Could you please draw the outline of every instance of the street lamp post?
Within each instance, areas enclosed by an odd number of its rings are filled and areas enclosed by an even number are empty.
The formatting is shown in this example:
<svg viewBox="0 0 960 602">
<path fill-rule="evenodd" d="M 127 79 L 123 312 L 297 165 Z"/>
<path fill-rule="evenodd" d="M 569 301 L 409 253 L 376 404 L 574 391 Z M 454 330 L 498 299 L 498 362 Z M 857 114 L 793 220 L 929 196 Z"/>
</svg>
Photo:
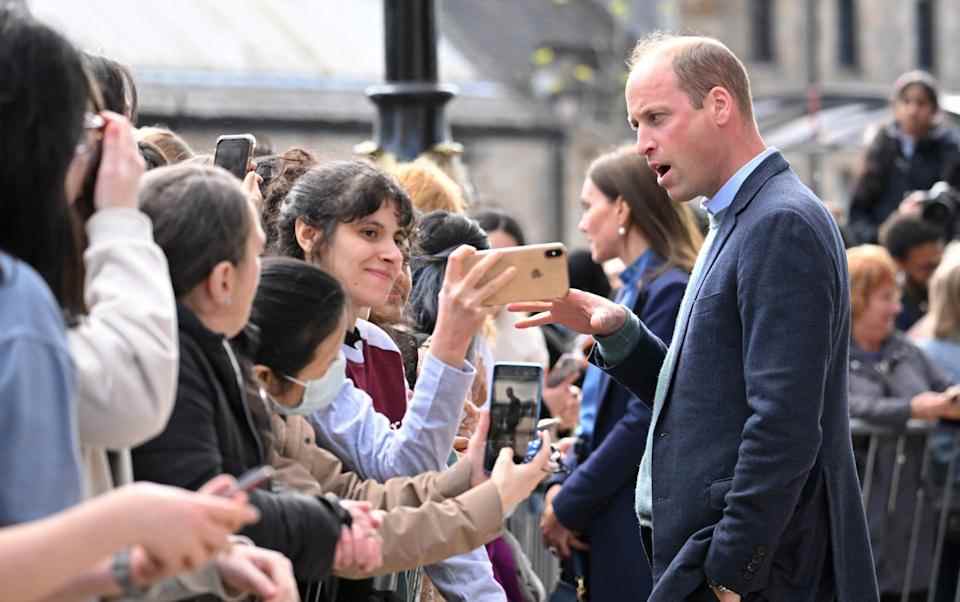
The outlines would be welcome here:
<svg viewBox="0 0 960 602">
<path fill-rule="evenodd" d="M 356 152 L 379 157 L 387 154 L 395 161 L 411 161 L 427 151 L 447 156 L 459 154 L 463 149 L 451 139 L 450 128 L 445 116 L 444 106 L 456 93 L 456 87 L 438 83 L 436 18 L 433 0 L 384 0 L 386 83 L 367 88 L 367 95 L 378 108 L 378 118 L 374 127 L 373 140 L 357 146 Z"/>
</svg>

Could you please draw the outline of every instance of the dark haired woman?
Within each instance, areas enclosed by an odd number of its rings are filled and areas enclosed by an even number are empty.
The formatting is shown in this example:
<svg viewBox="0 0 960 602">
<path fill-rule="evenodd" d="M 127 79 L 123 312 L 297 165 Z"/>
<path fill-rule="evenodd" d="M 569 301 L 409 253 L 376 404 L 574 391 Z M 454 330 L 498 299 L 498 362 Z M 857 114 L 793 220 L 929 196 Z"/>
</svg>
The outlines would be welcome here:
<svg viewBox="0 0 960 602">
<path fill-rule="evenodd" d="M 156 169 L 145 177 L 141 196 L 142 208 L 153 219 L 155 239 L 167 256 L 173 288 L 177 298 L 180 347 L 179 380 L 176 403 L 170 420 L 162 434 L 133 451 L 135 477 L 195 489 L 211 476 L 223 472 L 236 476 L 267 462 L 267 449 L 262 436 L 270 430 L 260 398 L 246 398 L 247 385 L 252 376 L 230 339 L 240 335 L 248 321 L 259 277 L 260 259 L 264 239 L 256 212 L 238 181 L 223 169 L 184 165 Z M 305 582 L 326 577 L 334 567 L 367 570 L 380 563 L 378 541 L 367 536 L 375 525 L 366 509 L 353 510 L 352 530 L 339 503 L 327 499 L 272 492 L 268 484 L 249 493 L 251 503 L 259 509 L 262 519 L 242 532 L 259 545 L 282 552 L 291 559 L 296 576 Z M 250 342 L 244 337 L 238 338 L 238 347 Z"/>
<path fill-rule="evenodd" d="M 576 468 L 568 477 L 548 490 L 546 507 L 541 525 L 546 541 L 563 557 L 569 556 L 572 548 L 582 551 L 584 540 L 591 541 L 587 574 L 591 599 L 647 599 L 651 590 L 651 574 L 647 562 L 636 552 L 642 548 L 633 505 L 637 465 L 643 453 L 650 416 L 650 407 L 591 365 L 585 378 Z M 671 201 L 657 183 L 655 174 L 636 150 L 627 148 L 598 157 L 589 167 L 581 195 L 583 213 L 578 228 L 589 238 L 592 258 L 598 263 L 617 257 L 627 266 L 620 277 L 623 284 L 617 296 L 618 302 L 632 309 L 655 334 L 669 345 L 680 303 L 702 239 L 687 207 Z"/>
<path fill-rule="evenodd" d="M 86 53 L 84 59 L 86 66 L 99 87 L 103 100 L 103 108 L 107 110 L 123 116 L 134 125 L 137 121 L 138 105 L 138 95 L 132 72 L 128 67 L 116 61 L 101 55 Z"/>
<path fill-rule="evenodd" d="M 332 400 L 345 376 L 340 348 L 346 326 L 347 298 L 337 281 L 315 266 L 288 258 L 266 259 L 250 319 L 260 331 L 260 344 L 254 354 L 255 372 L 272 409 L 273 436 L 271 463 L 281 469 L 278 479 L 295 490 L 316 495 L 331 492 L 345 498 L 364 500 L 387 512 L 380 532 L 384 539 L 384 565 L 376 570 L 377 574 L 412 568 L 482 545 L 501 531 L 503 519 L 544 477 L 539 463 L 516 468 L 509 460 L 496 465 L 488 482 L 481 465 L 485 432 L 479 432 L 470 450 L 453 468 L 437 473 L 391 479 L 383 484 L 344 471 L 341 462 L 332 454 L 313 444 L 314 431 L 304 417 Z M 320 305 L 328 311 L 315 311 Z"/>
<path fill-rule="evenodd" d="M 408 196 L 392 177 L 362 161 L 333 161 L 310 169 L 296 181 L 285 199 L 277 221 L 278 239 L 274 249 L 281 255 L 308 260 L 332 274 L 344 286 L 351 304 L 347 338 L 342 348 L 346 361 L 347 381 L 333 404 L 310 415 L 319 445 L 333 452 L 352 470 L 364 477 L 382 481 L 397 476 L 408 476 L 445 467 L 475 371 L 465 358 L 472 338 L 484 320 L 482 301 L 512 278 L 512 270 L 481 286 L 481 278 L 499 258 L 495 255 L 482 260 L 468 272 L 464 262 L 475 250 L 465 247 L 453 252 L 440 297 L 440 309 L 431 349 L 422 362 L 420 374 L 409 402 L 401 354 L 396 345 L 383 330 L 364 319 L 371 307 L 384 305 L 402 269 L 415 214 Z M 489 599 L 481 584 L 494 585 L 485 556 L 479 556 L 469 567 L 471 577 L 457 576 L 458 588 L 469 582 L 468 599 Z"/>
<path fill-rule="evenodd" d="M 890 102 L 893 113 L 893 120 L 879 128 L 864 153 L 861 169 L 853 186 L 847 232 L 853 245 L 877 242 L 879 226 L 895 211 L 918 209 L 909 192 L 929 190 L 937 181 L 947 180 L 947 171 L 960 157 L 960 134 L 941 119 L 938 84 L 932 75 L 923 71 L 916 70 L 903 73 L 894 83 Z"/>
</svg>

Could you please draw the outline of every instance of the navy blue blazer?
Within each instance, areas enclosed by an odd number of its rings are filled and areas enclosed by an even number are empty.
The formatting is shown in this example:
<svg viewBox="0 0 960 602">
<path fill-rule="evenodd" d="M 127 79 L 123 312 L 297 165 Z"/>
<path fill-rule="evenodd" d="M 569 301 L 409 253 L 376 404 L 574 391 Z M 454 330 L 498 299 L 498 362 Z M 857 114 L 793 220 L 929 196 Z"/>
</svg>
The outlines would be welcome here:
<svg viewBox="0 0 960 602">
<path fill-rule="evenodd" d="M 651 415 L 649 400 L 643 402 L 604 373 L 598 390 L 600 401 L 592 440 L 587 444 L 588 458 L 567 477 L 560 492 L 553 501 L 554 510 L 560 523 L 572 530 L 583 532 L 593 544 L 589 555 L 590 595 L 593 600 L 645 600 L 651 590 L 652 582 L 648 563 L 639 550 L 642 543 L 633 504 L 638 466 L 642 457 Z M 688 273 L 672 267 L 642 286 L 633 310 L 652 332 L 665 341 L 670 341 L 688 277 Z"/>
<path fill-rule="evenodd" d="M 850 436 L 847 397 L 850 300 L 844 248 L 837 227 L 819 199 L 802 184 L 779 153 L 773 153 L 747 178 L 725 215 L 706 260 L 684 335 L 672 343 L 681 346 L 663 409 L 655 428 L 652 454 L 654 602 L 711 599 L 705 583 L 709 578 L 741 594 L 746 600 L 871 602 L 879 598 Z M 649 329 L 641 328 L 642 336 L 628 358 L 608 371 L 641 399 L 652 399 L 667 347 Z"/>
</svg>

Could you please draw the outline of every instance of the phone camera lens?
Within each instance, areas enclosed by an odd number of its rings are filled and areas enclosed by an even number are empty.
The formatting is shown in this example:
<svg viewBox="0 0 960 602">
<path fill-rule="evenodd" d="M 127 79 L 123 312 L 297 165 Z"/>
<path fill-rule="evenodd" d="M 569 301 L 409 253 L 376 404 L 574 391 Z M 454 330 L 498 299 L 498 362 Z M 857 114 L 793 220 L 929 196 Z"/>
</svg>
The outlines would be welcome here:
<svg viewBox="0 0 960 602">
<path fill-rule="evenodd" d="M 545 251 L 545 255 L 549 258 L 558 257 L 563 253 L 558 249 L 553 249 Z"/>
</svg>

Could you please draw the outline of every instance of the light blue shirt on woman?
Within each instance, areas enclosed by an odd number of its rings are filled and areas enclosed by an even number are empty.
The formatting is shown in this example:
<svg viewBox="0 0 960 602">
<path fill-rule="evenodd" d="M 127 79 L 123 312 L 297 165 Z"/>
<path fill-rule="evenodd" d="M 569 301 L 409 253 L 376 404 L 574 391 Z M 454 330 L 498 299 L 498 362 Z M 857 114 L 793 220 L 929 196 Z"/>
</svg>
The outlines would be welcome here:
<svg viewBox="0 0 960 602">
<path fill-rule="evenodd" d="M 42 278 L 28 265 L 0 252 L 0 433 L 0 474 L 4 478 L 0 490 L 0 527 L 43 518 L 80 502 L 82 494 L 76 412 L 73 402 L 75 372 L 67 345 L 64 320 L 60 308 Z"/>
</svg>

